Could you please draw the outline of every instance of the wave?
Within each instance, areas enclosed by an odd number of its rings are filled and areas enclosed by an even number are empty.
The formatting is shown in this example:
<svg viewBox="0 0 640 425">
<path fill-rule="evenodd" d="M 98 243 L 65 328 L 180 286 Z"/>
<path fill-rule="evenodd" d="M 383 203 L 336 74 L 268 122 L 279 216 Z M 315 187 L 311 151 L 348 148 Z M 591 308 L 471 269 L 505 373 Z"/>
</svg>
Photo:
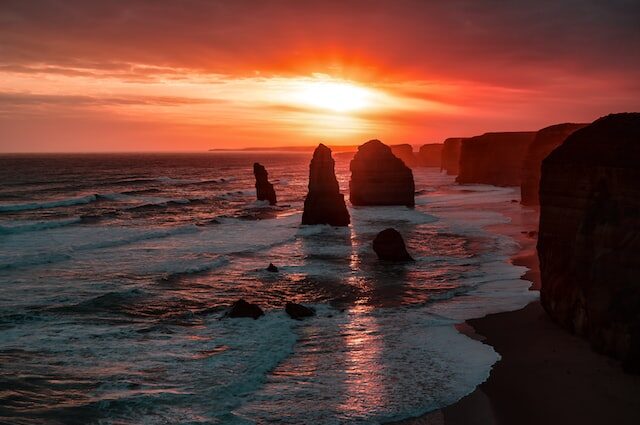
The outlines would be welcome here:
<svg viewBox="0 0 640 425">
<path fill-rule="evenodd" d="M 0 235 L 18 234 L 21 233 L 51 229 L 66 226 L 83 222 L 83 218 L 79 217 L 74 217 L 72 218 L 59 220 L 43 221 L 28 223 L 6 226 L 0 226 Z"/>
<path fill-rule="evenodd" d="M 182 269 L 173 271 L 168 271 L 161 277 L 160 281 L 164 283 L 171 283 L 176 281 L 186 276 L 191 275 L 198 274 L 210 271 L 224 266 L 229 263 L 229 259 L 226 257 L 219 257 L 212 261 L 207 263 L 192 265 Z"/>
<path fill-rule="evenodd" d="M 86 195 L 86 196 L 62 199 L 43 202 L 39 202 L 23 204 L 0 205 L 0 212 L 16 212 L 33 210 L 53 208 L 77 205 L 89 204 L 98 200 L 99 195 L 96 194 Z"/>
</svg>

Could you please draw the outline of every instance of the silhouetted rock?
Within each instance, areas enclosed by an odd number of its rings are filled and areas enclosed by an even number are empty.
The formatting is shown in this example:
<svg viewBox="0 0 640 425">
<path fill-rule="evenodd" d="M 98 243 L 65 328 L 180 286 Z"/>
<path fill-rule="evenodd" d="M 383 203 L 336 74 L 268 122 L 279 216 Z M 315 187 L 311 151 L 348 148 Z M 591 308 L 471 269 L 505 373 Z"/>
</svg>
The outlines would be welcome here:
<svg viewBox="0 0 640 425">
<path fill-rule="evenodd" d="M 413 151 L 413 147 L 409 144 L 400 144 L 396 145 L 390 145 L 391 150 L 394 155 L 398 158 L 402 160 L 406 166 L 412 168 L 418 165 L 417 157 L 415 155 Z"/>
<path fill-rule="evenodd" d="M 537 248 L 540 261 L 541 281 L 541 302 L 551 318 L 567 329 L 587 337 L 595 349 L 622 359 L 624 367 L 629 371 L 640 372 L 640 113 L 609 115 L 573 133 L 542 162 L 540 189 L 540 222 Z"/>
<path fill-rule="evenodd" d="M 415 189 L 412 170 L 394 155 L 389 147 L 378 140 L 371 140 L 358 148 L 358 150 L 350 164 L 351 173 L 350 190 L 350 200 L 353 205 L 405 205 L 412 208 L 415 204 L 414 195 Z"/>
<path fill-rule="evenodd" d="M 375 238 L 373 242 L 373 249 L 380 260 L 393 261 L 413 261 L 413 259 L 407 251 L 404 241 L 400 233 L 391 227 L 380 232 Z"/>
<path fill-rule="evenodd" d="M 540 170 L 542 161 L 554 149 L 558 146 L 571 134 L 578 129 L 588 124 L 579 124 L 565 123 L 551 126 L 539 130 L 528 149 L 523 162 L 523 170 L 521 188 L 521 203 L 525 205 L 539 205 L 539 194 Z"/>
<path fill-rule="evenodd" d="M 257 200 L 264 200 L 268 201 L 270 205 L 275 205 L 277 201 L 276 200 L 276 194 L 272 184 L 268 180 L 268 173 L 265 168 L 265 167 L 258 163 L 254 163 L 253 168 L 256 181 L 255 185 L 257 194 Z"/>
<path fill-rule="evenodd" d="M 304 203 L 304 210 L 302 218 L 302 224 L 308 225 L 323 224 L 328 224 L 334 226 L 347 226 L 350 222 L 350 217 L 345 204 L 344 197 L 339 191 L 339 187 L 335 174 L 335 162 L 331 155 L 331 150 L 321 143 L 315 150 L 310 165 L 310 169 L 308 189 L 308 194 Z"/>
<path fill-rule="evenodd" d="M 449 138 L 444 141 L 443 146 L 441 158 L 441 171 L 444 170 L 449 175 L 457 175 L 459 171 L 459 166 L 461 143 L 466 138 Z"/>
<path fill-rule="evenodd" d="M 272 263 L 270 263 L 266 269 L 267 271 L 275 273 L 279 271 L 277 267 Z"/>
<path fill-rule="evenodd" d="M 499 186 L 519 186 L 521 182 L 523 160 L 529 146 L 535 136 L 536 132 L 505 132 L 501 133 L 488 133 L 461 141 L 461 147 L 459 165 L 459 172 L 456 181 L 461 184 L 472 183 L 489 184 Z"/>
<path fill-rule="evenodd" d="M 258 305 L 249 303 L 244 300 L 245 299 L 240 299 L 234 303 L 229 311 L 226 316 L 232 318 L 249 318 L 258 319 L 259 317 L 264 315 L 264 313 Z"/>
<path fill-rule="evenodd" d="M 314 316 L 316 311 L 313 308 L 307 307 L 297 303 L 287 302 L 285 308 L 286 313 L 292 318 L 297 320 L 301 320 L 302 318 Z"/>
<path fill-rule="evenodd" d="M 418 157 L 418 165 L 426 167 L 441 167 L 442 161 L 442 153 L 444 145 L 440 143 L 435 143 L 431 144 L 426 144 L 421 146 L 419 150 Z"/>
</svg>

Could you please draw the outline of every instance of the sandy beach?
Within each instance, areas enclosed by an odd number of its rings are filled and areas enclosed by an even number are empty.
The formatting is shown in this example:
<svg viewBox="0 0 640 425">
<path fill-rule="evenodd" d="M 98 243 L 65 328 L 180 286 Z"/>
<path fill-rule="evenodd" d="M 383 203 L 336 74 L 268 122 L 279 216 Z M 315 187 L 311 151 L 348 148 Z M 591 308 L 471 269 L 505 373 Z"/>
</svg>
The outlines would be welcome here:
<svg viewBox="0 0 640 425">
<path fill-rule="evenodd" d="M 617 361 L 592 351 L 588 342 L 565 331 L 552 322 L 537 300 L 521 310 L 489 315 L 483 318 L 470 320 L 458 327 L 460 331 L 492 346 L 503 358 L 493 366 L 490 378 L 469 395 L 453 405 L 420 417 L 400 422 L 405 425 L 521 425 L 614 424 L 619 425 L 640 423 L 640 376 L 625 374 Z M 513 264 L 530 268 L 523 278 L 532 282 L 532 291 L 540 288 L 540 276 L 536 249 L 536 234 L 524 231 L 519 235 L 514 235 L 522 249 L 510 259 Z M 534 211 L 523 209 L 523 215 L 510 219 L 526 228 Z"/>
</svg>

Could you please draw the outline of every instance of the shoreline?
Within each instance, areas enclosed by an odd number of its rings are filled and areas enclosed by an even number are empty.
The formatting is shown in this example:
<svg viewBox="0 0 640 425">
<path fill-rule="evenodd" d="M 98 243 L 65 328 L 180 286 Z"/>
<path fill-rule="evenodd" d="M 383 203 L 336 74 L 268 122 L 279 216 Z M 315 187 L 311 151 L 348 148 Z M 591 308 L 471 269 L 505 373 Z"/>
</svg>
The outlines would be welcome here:
<svg viewBox="0 0 640 425">
<path fill-rule="evenodd" d="M 452 405 L 414 418 L 393 423 L 399 425 L 564 425 L 578 423 L 582 425 L 610 423 L 618 425 L 640 424 L 640 376 L 625 374 L 618 361 L 592 351 L 587 341 L 564 330 L 551 321 L 537 299 L 520 310 L 493 314 L 480 318 L 467 320 L 456 328 L 463 334 L 492 346 L 502 357 L 493 367 L 489 378 L 468 395 Z M 540 290 L 540 274 L 536 247 L 537 235 L 524 230 L 518 235 L 510 234 L 522 247 L 509 258 L 513 265 L 524 266 L 530 269 L 520 278 L 532 282 L 530 290 Z M 524 224 L 521 229 L 531 222 L 525 218 L 535 211 L 523 209 L 523 215 L 510 218 Z"/>
</svg>

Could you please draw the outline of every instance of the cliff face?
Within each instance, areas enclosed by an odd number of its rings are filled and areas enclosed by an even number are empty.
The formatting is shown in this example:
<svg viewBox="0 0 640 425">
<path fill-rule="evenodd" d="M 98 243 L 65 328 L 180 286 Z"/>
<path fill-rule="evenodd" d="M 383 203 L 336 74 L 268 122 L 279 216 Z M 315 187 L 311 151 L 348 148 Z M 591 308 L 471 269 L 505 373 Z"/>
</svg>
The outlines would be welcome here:
<svg viewBox="0 0 640 425">
<path fill-rule="evenodd" d="M 277 203 L 276 194 L 273 186 L 268 180 L 268 173 L 264 166 L 258 163 L 254 163 L 253 168 L 254 175 L 256 181 L 255 186 L 258 200 L 264 200 L 268 201 L 270 205 L 274 205 Z"/>
<path fill-rule="evenodd" d="M 347 226 L 350 222 L 350 217 L 345 204 L 344 197 L 339 191 L 339 186 L 335 174 L 335 162 L 332 157 L 330 149 L 321 143 L 314 152 L 310 165 L 310 169 L 308 189 L 308 194 L 304 203 L 304 209 L 302 219 L 302 224 L 328 224 L 334 226 Z"/>
<path fill-rule="evenodd" d="M 627 370 L 640 372 L 640 113 L 610 115 L 574 132 L 542 162 L 540 189 L 540 224 L 538 246 L 542 281 L 541 302 L 551 317 L 563 327 L 588 337 L 596 350 L 621 358 Z"/>
<path fill-rule="evenodd" d="M 377 140 L 371 140 L 359 147 L 357 152 L 350 164 L 351 175 L 350 186 L 350 200 L 353 205 L 405 205 L 411 207 L 415 205 L 414 198 L 415 187 L 411 169 L 392 153 L 390 147 Z"/>
<path fill-rule="evenodd" d="M 504 132 L 502 133 L 489 133 L 463 140 L 461 146 L 459 165 L 459 172 L 456 181 L 463 184 L 470 183 L 492 184 L 498 186 L 519 186 L 521 182 L 523 160 L 529 145 L 535 136 L 536 132 Z"/>
<path fill-rule="evenodd" d="M 418 159 L 414 153 L 412 145 L 406 144 L 400 144 L 398 145 L 390 145 L 391 150 L 394 155 L 398 158 L 402 160 L 406 166 L 412 168 L 418 165 Z"/>
<path fill-rule="evenodd" d="M 521 202 L 525 205 L 539 205 L 539 195 L 540 169 L 542 161 L 545 158 L 571 134 L 575 131 L 587 125 L 588 124 L 578 124 L 566 123 L 550 126 L 542 129 L 537 132 L 535 137 L 528 149 L 523 162 L 521 189 Z"/>
<path fill-rule="evenodd" d="M 426 144 L 421 146 L 418 155 L 418 165 L 426 167 L 441 167 L 441 159 L 444 145 L 439 143 L 435 144 Z"/>
<path fill-rule="evenodd" d="M 445 170 L 448 175 L 457 175 L 459 172 L 459 164 L 461 144 L 465 138 L 449 138 L 444 141 L 442 150 L 441 159 L 441 170 Z"/>
</svg>

